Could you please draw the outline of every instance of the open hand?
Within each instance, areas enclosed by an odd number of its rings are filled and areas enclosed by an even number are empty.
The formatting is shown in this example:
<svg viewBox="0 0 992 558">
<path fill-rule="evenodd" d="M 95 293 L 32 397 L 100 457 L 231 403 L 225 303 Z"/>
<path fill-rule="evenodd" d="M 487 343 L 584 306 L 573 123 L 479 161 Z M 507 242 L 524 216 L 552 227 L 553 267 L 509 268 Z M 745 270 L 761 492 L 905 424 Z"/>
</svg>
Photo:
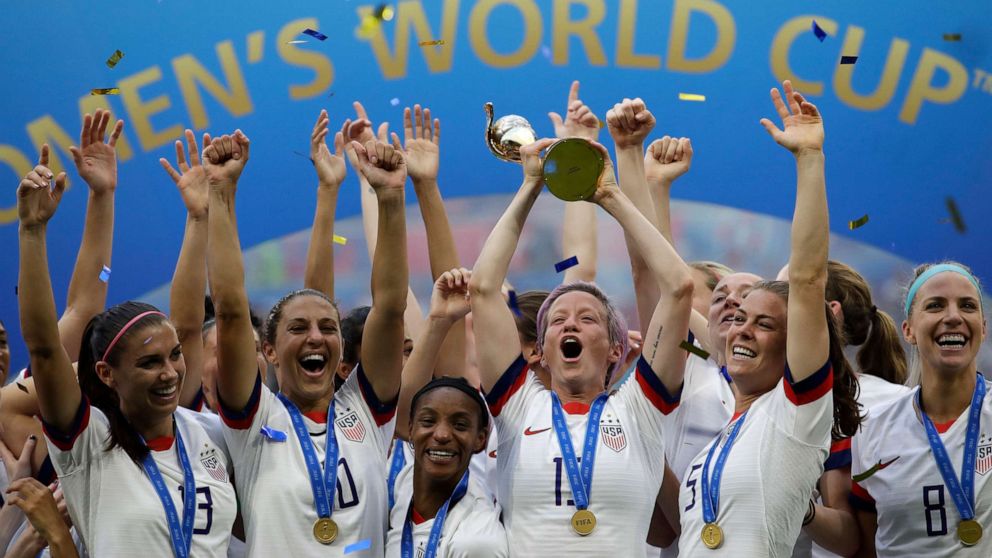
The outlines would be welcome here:
<svg viewBox="0 0 992 558">
<path fill-rule="evenodd" d="M 578 98 L 580 83 L 576 80 L 571 85 L 568 97 L 566 117 L 563 121 L 560 115 L 554 112 L 547 113 L 554 126 L 556 138 L 579 137 L 591 140 L 597 140 L 601 128 L 599 120 L 587 105 Z"/>
<path fill-rule="evenodd" d="M 333 188 L 339 187 L 346 175 L 346 169 L 343 154 L 345 126 L 334 135 L 334 143 L 335 151 L 332 155 L 326 143 L 326 137 L 329 133 L 329 118 L 326 110 L 322 110 L 312 131 L 310 142 L 310 157 L 317 173 L 319 186 Z"/>
<path fill-rule="evenodd" d="M 669 136 L 665 136 L 651 143 L 645 155 L 644 162 L 646 177 L 649 182 L 659 182 L 669 184 L 687 172 L 691 165 L 693 150 L 689 138 L 673 138 Z"/>
<path fill-rule="evenodd" d="M 210 187 L 235 188 L 238 180 L 249 158 L 249 139 L 238 129 L 233 135 L 224 135 L 211 141 L 210 145 L 205 147 L 203 154 L 203 160 Z"/>
<path fill-rule="evenodd" d="M 822 151 L 824 140 L 824 131 L 822 118 L 816 106 L 809 102 L 798 92 L 794 91 L 790 80 L 786 80 L 782 83 L 785 94 L 785 100 L 777 88 L 773 88 L 770 93 L 772 101 L 782 121 L 782 131 L 767 118 L 762 118 L 760 122 L 776 142 L 796 155 L 805 150 Z"/>
<path fill-rule="evenodd" d="M 61 172 L 58 176 L 53 176 L 52 171 L 48 168 L 49 158 L 49 147 L 47 143 L 42 146 L 38 165 L 23 178 L 17 189 L 17 197 L 18 217 L 22 226 L 32 226 L 45 225 L 55 213 L 67 185 L 67 177 L 65 172 Z"/>
<path fill-rule="evenodd" d="M 439 170 L 439 151 L 440 123 L 438 119 L 431 120 L 430 109 L 416 104 L 411 117 L 411 110 L 408 106 L 404 111 L 404 131 L 405 153 L 409 174 L 415 184 L 422 181 L 436 181 Z M 395 144 L 399 138 L 394 138 Z"/>
<path fill-rule="evenodd" d="M 117 166 L 115 146 L 122 132 L 124 125 L 123 120 L 118 120 L 107 142 L 104 141 L 111 114 L 109 110 L 97 109 L 93 115 L 85 114 L 80 137 L 80 147 L 72 146 L 69 149 L 81 178 L 86 182 L 94 193 L 112 192 L 117 187 Z"/>
<path fill-rule="evenodd" d="M 455 268 L 440 275 L 434 285 L 429 312 L 430 317 L 438 319 L 444 319 L 453 323 L 461 319 L 468 314 L 471 308 L 468 287 L 471 276 L 471 271 L 464 268 Z"/>
<path fill-rule="evenodd" d="M 620 103 L 615 104 L 613 109 L 609 110 L 607 114 L 607 125 L 617 148 L 631 147 L 642 145 L 646 137 L 653 129 L 656 123 L 655 117 L 646 107 L 645 103 L 640 98 L 630 99 L 625 99 Z"/>
<path fill-rule="evenodd" d="M 185 132 L 189 161 L 187 161 L 182 141 L 178 140 L 175 143 L 176 157 L 178 171 L 164 158 L 159 159 L 160 164 L 169 175 L 177 186 L 184 203 L 190 216 L 196 218 L 203 218 L 207 215 L 209 202 L 208 197 L 209 192 L 207 174 L 200 161 L 199 151 L 193 131 L 188 129 Z M 212 141 L 209 134 L 203 133 L 203 146 L 209 146 Z"/>
</svg>

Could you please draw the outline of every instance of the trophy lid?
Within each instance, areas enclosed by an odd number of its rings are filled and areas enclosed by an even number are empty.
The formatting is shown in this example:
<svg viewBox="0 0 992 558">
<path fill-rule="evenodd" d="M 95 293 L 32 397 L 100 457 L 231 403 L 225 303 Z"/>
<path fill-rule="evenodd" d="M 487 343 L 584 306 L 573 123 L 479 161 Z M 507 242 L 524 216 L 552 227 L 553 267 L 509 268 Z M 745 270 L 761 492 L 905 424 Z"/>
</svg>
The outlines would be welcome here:
<svg viewBox="0 0 992 558">
<path fill-rule="evenodd" d="M 605 165 L 602 154 L 586 140 L 581 138 L 565 138 L 554 143 L 548 148 L 543 166 L 545 183 L 553 195 L 565 201 L 576 201 L 588 199 L 594 194 Z"/>
</svg>

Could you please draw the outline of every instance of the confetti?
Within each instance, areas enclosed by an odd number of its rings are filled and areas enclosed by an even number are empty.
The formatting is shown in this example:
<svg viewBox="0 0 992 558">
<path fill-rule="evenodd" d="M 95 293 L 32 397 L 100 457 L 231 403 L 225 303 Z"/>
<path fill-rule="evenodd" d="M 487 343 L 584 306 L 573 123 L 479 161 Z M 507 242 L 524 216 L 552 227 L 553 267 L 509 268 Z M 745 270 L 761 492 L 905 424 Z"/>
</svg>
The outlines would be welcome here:
<svg viewBox="0 0 992 558">
<path fill-rule="evenodd" d="M 286 44 L 303 44 L 307 42 L 303 40 L 290 40 L 292 41 L 287 41 Z"/>
<path fill-rule="evenodd" d="M 395 12 L 393 8 L 386 3 L 381 3 L 376 9 L 374 13 L 374 17 L 379 20 L 390 21 L 393 19 Z"/>
<path fill-rule="evenodd" d="M 347 238 L 342 236 L 336 235 L 337 234 L 333 235 L 333 242 L 342 245 L 346 245 L 347 243 Z"/>
<path fill-rule="evenodd" d="M 105 62 L 108 67 L 114 68 L 122 58 L 125 54 L 120 50 L 116 50 Z"/>
<path fill-rule="evenodd" d="M 419 43 L 419 46 L 435 46 L 444 45 L 446 41 L 442 40 L 436 40 L 432 41 L 424 41 Z"/>
<path fill-rule="evenodd" d="M 953 42 L 961 41 L 962 34 L 958 33 L 948 33 L 943 35 L 943 40 Z"/>
<path fill-rule="evenodd" d="M 686 101 L 695 101 L 702 102 L 706 100 L 705 95 L 698 94 L 684 93 L 679 93 L 679 100 Z"/>
<path fill-rule="evenodd" d="M 296 154 L 301 157 L 307 159 L 313 164 L 314 162 L 312 158 L 305 154 L 301 152 L 297 151 L 294 150 L 293 153 Z"/>
<path fill-rule="evenodd" d="M 30 394 L 30 392 L 28 388 L 21 383 L 19 382 L 15 382 L 18 388 L 24 392 Z"/>
<path fill-rule="evenodd" d="M 542 45 L 541 50 L 542 54 L 546 59 L 551 60 L 552 58 L 552 52 L 551 48 L 546 45 Z"/>
<path fill-rule="evenodd" d="M 400 101 L 398 98 L 394 98 L 390 100 L 390 104 L 395 107 L 396 105 L 397 107 L 400 103 Z"/>
<path fill-rule="evenodd" d="M 849 221 L 848 225 L 850 230 L 854 230 L 863 226 L 869 221 L 869 216 L 870 215 L 866 214 L 861 217 L 855 220 Z"/>
<path fill-rule="evenodd" d="M 823 42 L 827 36 L 827 34 L 813 19 L 811 28 L 813 32 L 820 42 Z"/>
<path fill-rule="evenodd" d="M 599 125 L 600 130 L 601 129 L 605 127 L 606 127 L 606 123 L 604 121 L 600 120 L 598 121 Z"/>
<path fill-rule="evenodd" d="M 579 264 L 577 256 L 573 256 L 555 264 L 556 273 L 560 273 L 570 268 L 575 266 Z"/>
<path fill-rule="evenodd" d="M 682 341 L 679 346 L 680 348 L 705 360 L 710 357 L 710 353 L 688 341 Z"/>
<path fill-rule="evenodd" d="M 857 56 L 842 56 L 840 62 L 841 65 L 851 65 L 855 64 L 858 58 Z"/>
<path fill-rule="evenodd" d="M 104 265 L 99 275 L 99 280 L 105 283 L 109 282 L 111 274 L 111 268 Z"/>
<path fill-rule="evenodd" d="M 90 95 L 118 95 L 120 92 L 119 88 L 95 88 L 91 90 Z"/>
<path fill-rule="evenodd" d="M 357 552 L 367 550 L 371 548 L 371 539 L 365 539 L 347 546 L 344 549 L 344 554 L 349 554 L 353 552 Z"/>
<path fill-rule="evenodd" d="M 956 230 L 960 233 L 966 232 L 966 227 L 964 221 L 955 201 L 952 197 L 948 196 L 945 200 L 948 212 L 950 213 L 950 218 Z"/>
<path fill-rule="evenodd" d="M 151 336 L 144 340 L 143 345 L 146 345 L 152 341 L 153 337 L 151 337 Z"/>
<path fill-rule="evenodd" d="M 508 305 L 515 315 L 519 316 L 523 315 L 519 307 L 517 296 L 514 290 L 508 290 Z"/>
<path fill-rule="evenodd" d="M 260 430 L 261 435 L 274 442 L 285 442 L 287 439 L 287 433 L 277 430 L 266 425 L 263 425 Z"/>
<path fill-rule="evenodd" d="M 320 41 L 324 41 L 328 38 L 325 34 L 310 28 L 306 28 L 302 33 L 313 37 Z"/>
</svg>

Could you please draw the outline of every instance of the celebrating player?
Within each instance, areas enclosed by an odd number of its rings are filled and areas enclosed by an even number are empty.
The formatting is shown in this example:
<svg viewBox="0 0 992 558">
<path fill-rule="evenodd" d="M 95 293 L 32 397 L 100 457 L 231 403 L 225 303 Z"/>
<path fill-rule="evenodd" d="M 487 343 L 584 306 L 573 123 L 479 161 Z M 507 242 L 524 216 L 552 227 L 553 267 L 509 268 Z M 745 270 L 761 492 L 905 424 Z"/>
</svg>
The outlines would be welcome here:
<svg viewBox="0 0 992 558">
<path fill-rule="evenodd" d="M 190 556 L 225 556 L 237 505 L 229 479 L 222 441 L 212 437 L 198 414 L 177 408 L 185 367 L 176 332 L 164 314 L 147 304 L 128 302 L 115 306 L 91 320 L 83 334 L 78 367 L 78 384 L 69 357 L 59 337 L 46 253 L 46 225 L 58 206 L 66 186 L 65 173 L 55 176 L 47 167 L 48 149 L 44 145 L 39 165 L 24 178 L 18 188 L 20 255 L 19 299 L 23 334 L 29 353 L 50 452 L 64 490 L 72 519 L 91 556 L 129 555 L 140 547 L 159 555 Z M 116 132 L 108 146 L 114 146 Z"/>
<path fill-rule="evenodd" d="M 982 531 L 992 523 L 992 484 L 988 483 L 990 429 L 992 422 L 992 387 L 977 369 L 977 359 L 986 331 L 980 284 L 968 268 L 955 262 L 918 266 L 905 300 L 906 318 L 902 326 L 904 339 L 913 346 L 921 383 L 919 387 L 872 412 L 863 431 L 853 438 L 852 451 L 852 500 L 862 532 L 862 555 L 869 556 L 983 557 L 992 554 L 992 538 Z"/>
<path fill-rule="evenodd" d="M 471 298 L 479 366 L 488 401 L 499 431 L 497 462 L 500 502 L 511 548 L 517 555 L 606 554 L 632 555 L 642 552 L 650 515 L 663 474 L 664 416 L 678 406 L 678 384 L 670 379 L 681 376 L 685 353 L 678 347 L 686 337 L 693 290 L 691 272 L 618 187 L 605 148 L 595 143 L 607 163 L 592 200 L 617 220 L 648 260 L 648 267 L 661 286 L 665 304 L 660 306 L 644 337 L 651 340 L 637 367 L 636 377 L 611 395 L 605 390 L 624 355 L 627 337 L 622 318 L 606 296 L 594 285 L 582 282 L 562 285 L 550 294 L 538 315 L 538 351 L 550 374 L 551 390 L 544 387 L 528 369 L 511 312 L 499 292 L 525 220 L 543 185 L 541 153 L 552 141 L 541 140 L 521 150 L 525 181 L 490 235 L 476 263 L 471 282 Z"/>
<path fill-rule="evenodd" d="M 385 456 L 391 437 L 403 355 L 403 312 L 406 304 L 407 278 L 404 201 L 405 161 L 399 150 L 377 142 L 354 146 L 360 161 L 360 169 L 376 192 L 379 208 L 379 232 L 372 273 L 373 303 L 365 327 L 361 361 L 339 391 L 333 387 L 341 351 L 338 311 L 327 294 L 312 290 L 293 291 L 274 305 L 265 326 L 264 352 L 275 368 L 281 391 L 275 395 L 262 385 L 255 357 L 238 235 L 234 222 L 234 196 L 238 179 L 249 156 L 249 141 L 242 133 L 216 139 L 205 152 L 211 182 L 208 251 L 208 273 L 217 315 L 218 355 L 218 399 L 235 467 L 245 523 L 249 556 L 270 556 L 280 554 L 341 556 L 359 549 L 381 556 L 387 526 Z M 341 180 L 344 172 L 324 173 L 325 168 L 343 169 L 343 133 L 335 134 L 335 152 L 332 156 L 319 129 L 324 117 L 316 125 L 311 145 L 319 180 Z"/>
</svg>

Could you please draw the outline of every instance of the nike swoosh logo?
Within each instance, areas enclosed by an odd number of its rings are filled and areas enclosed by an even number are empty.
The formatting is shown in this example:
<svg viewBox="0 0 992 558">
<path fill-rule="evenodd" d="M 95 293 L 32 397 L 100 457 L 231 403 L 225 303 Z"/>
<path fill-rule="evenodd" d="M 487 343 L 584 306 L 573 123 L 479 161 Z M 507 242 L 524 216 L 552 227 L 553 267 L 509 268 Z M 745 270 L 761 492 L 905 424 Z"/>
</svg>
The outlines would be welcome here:
<svg viewBox="0 0 992 558">
<path fill-rule="evenodd" d="M 544 428 L 539 430 L 531 430 L 531 428 L 527 427 L 524 432 L 525 437 L 526 436 L 530 436 L 542 433 L 547 431 L 551 429 L 551 427 Z"/>
<path fill-rule="evenodd" d="M 884 469 L 899 459 L 900 455 L 885 463 L 880 460 L 877 464 L 860 474 L 852 476 L 852 480 L 855 482 L 860 482 L 869 478 L 881 470 Z"/>
</svg>

